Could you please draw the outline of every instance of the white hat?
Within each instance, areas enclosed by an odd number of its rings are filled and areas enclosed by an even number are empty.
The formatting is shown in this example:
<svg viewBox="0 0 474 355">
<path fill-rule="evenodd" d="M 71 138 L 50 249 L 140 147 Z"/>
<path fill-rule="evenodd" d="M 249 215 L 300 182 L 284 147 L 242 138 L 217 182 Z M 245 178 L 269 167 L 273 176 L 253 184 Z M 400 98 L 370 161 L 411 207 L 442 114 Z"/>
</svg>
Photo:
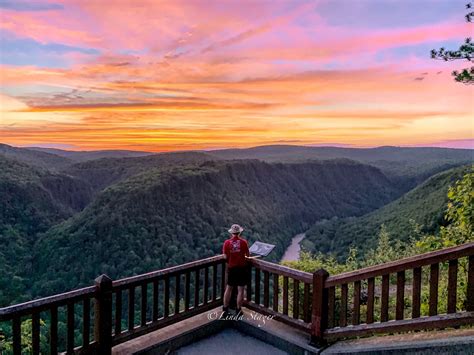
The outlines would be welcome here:
<svg viewBox="0 0 474 355">
<path fill-rule="evenodd" d="M 233 224 L 229 230 L 227 231 L 232 234 L 236 234 L 240 233 L 244 230 L 241 226 L 237 224 Z"/>
</svg>

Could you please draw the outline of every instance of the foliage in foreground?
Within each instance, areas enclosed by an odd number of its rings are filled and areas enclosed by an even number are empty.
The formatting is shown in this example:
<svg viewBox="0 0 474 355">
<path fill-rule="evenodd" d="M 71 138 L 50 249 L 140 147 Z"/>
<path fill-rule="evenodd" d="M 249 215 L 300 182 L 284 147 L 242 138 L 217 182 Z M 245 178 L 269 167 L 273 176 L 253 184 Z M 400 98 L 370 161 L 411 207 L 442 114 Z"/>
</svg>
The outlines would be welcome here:
<svg viewBox="0 0 474 355">
<path fill-rule="evenodd" d="M 285 265 L 308 272 L 313 272 L 321 268 L 325 269 L 332 275 L 354 270 L 373 265 L 381 264 L 406 257 L 474 241 L 473 227 L 474 223 L 474 167 L 448 190 L 448 200 L 445 217 L 448 224 L 440 229 L 439 234 L 421 235 L 419 226 L 414 223 L 412 236 L 408 242 L 402 242 L 398 240 L 393 241 L 384 225 L 381 226 L 377 246 L 369 250 L 363 256 L 358 256 L 357 249 L 351 248 L 345 261 L 340 263 L 334 256 L 318 253 L 313 255 L 307 251 L 302 251 L 299 261 L 289 262 L 284 262 Z M 457 310 L 465 310 L 467 283 L 467 261 L 465 257 L 459 261 L 457 297 Z M 447 292 L 448 286 L 447 263 L 440 263 L 440 270 L 439 289 L 440 291 L 438 305 L 440 312 L 447 309 Z M 423 271 L 422 282 L 421 315 L 427 315 L 429 306 L 429 286 L 428 273 Z M 408 273 L 406 281 L 408 285 L 411 281 L 412 274 Z M 412 300 L 408 296 L 405 300 L 406 305 L 410 306 Z M 374 317 L 378 320 L 380 315 L 376 313 Z M 395 282 L 394 278 L 391 283 Z M 364 310 L 362 306 L 362 314 Z"/>
</svg>

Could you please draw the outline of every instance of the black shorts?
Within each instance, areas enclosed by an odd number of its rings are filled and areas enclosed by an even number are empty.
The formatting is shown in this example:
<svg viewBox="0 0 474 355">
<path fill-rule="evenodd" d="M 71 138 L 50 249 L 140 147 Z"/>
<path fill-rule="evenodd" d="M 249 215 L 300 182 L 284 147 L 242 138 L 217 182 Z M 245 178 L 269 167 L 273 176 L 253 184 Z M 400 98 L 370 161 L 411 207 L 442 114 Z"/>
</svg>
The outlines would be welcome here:
<svg viewBox="0 0 474 355">
<path fill-rule="evenodd" d="M 247 284 L 248 280 L 249 271 L 248 267 L 235 267 L 231 268 L 228 268 L 228 274 L 227 285 L 232 286 L 244 286 Z"/>
</svg>

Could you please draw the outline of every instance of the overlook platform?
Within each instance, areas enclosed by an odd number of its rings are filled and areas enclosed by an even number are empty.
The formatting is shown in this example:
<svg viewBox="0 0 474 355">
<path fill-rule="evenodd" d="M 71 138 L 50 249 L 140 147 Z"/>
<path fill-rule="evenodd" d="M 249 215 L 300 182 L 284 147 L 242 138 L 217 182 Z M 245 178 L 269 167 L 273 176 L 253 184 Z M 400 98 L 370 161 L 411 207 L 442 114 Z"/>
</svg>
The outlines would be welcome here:
<svg viewBox="0 0 474 355">
<path fill-rule="evenodd" d="M 442 330 L 435 330 L 427 332 L 418 332 L 338 341 L 319 349 L 308 344 L 306 334 L 277 321 L 268 320 L 264 323 L 254 320 L 254 312 L 244 309 L 244 316 L 238 320 L 221 320 L 209 319 L 209 315 L 221 312 L 219 307 L 206 313 L 195 316 L 189 319 L 116 346 L 112 350 L 112 355 L 146 354 L 150 355 L 160 354 L 192 355 L 209 353 L 216 354 L 241 355 L 244 348 L 246 355 L 315 354 L 374 354 L 378 353 L 395 354 L 431 353 L 474 354 L 474 328 Z"/>
<path fill-rule="evenodd" d="M 215 314 L 221 314 L 221 306 L 205 313 L 197 315 L 191 318 L 119 345 L 112 349 L 112 355 L 145 354 L 164 354 L 168 353 L 185 354 L 213 353 L 232 354 L 241 354 L 244 348 L 246 354 L 306 354 L 319 353 L 319 349 L 308 344 L 307 334 L 282 323 L 268 318 L 265 322 L 254 319 L 265 316 L 247 309 L 243 309 L 243 316 L 235 320 L 221 320 L 213 318 Z"/>
<path fill-rule="evenodd" d="M 7 341 L 12 344 L 12 354 L 19 355 L 31 344 L 31 353 L 68 354 L 159 354 L 177 352 L 192 354 L 201 346 L 214 347 L 222 346 L 223 339 L 240 337 L 246 344 L 261 348 L 260 355 L 271 346 L 290 354 L 327 353 L 349 353 L 358 347 L 360 351 L 384 346 L 364 339 L 345 341 L 341 340 L 382 334 L 411 333 L 435 329 L 463 328 L 474 326 L 474 242 L 332 276 L 322 269 L 309 273 L 261 260 L 252 260 L 250 277 L 246 289 L 245 318 L 238 321 L 222 321 L 212 314 L 222 305 L 226 276 L 226 263 L 221 255 L 115 281 L 104 275 L 97 278 L 93 286 L 0 309 L 0 327 L 6 329 Z M 25 320 L 31 323 L 31 337 L 21 329 Z M 470 335 L 464 333 L 462 349 L 469 349 Z M 264 325 L 256 321 L 257 315 L 270 317 Z M 213 342 L 209 342 L 211 335 L 215 335 Z M 433 345 L 442 349 L 442 343 Z"/>
</svg>

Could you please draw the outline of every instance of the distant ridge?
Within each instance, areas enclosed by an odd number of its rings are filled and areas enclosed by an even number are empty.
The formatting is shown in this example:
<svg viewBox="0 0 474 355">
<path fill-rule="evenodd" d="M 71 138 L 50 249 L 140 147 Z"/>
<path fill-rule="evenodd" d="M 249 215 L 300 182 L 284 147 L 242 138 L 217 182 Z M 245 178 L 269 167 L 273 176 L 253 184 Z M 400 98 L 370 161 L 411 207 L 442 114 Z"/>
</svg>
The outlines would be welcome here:
<svg viewBox="0 0 474 355">
<path fill-rule="evenodd" d="M 53 154 L 73 160 L 76 162 L 80 162 L 90 160 L 105 158 L 113 158 L 136 157 L 140 157 L 155 154 L 155 153 L 139 151 L 121 150 L 107 150 L 85 151 L 72 151 L 53 148 L 31 147 L 26 147 L 25 149 L 34 151 L 38 151 Z"/>
<path fill-rule="evenodd" d="M 21 162 L 26 163 L 33 166 L 44 168 L 56 169 L 60 169 L 65 167 L 72 163 L 70 159 L 60 156 L 56 154 L 52 154 L 48 152 L 31 150 L 24 148 L 20 148 L 0 143 L 0 154 L 7 158 L 14 159 Z"/>
</svg>

